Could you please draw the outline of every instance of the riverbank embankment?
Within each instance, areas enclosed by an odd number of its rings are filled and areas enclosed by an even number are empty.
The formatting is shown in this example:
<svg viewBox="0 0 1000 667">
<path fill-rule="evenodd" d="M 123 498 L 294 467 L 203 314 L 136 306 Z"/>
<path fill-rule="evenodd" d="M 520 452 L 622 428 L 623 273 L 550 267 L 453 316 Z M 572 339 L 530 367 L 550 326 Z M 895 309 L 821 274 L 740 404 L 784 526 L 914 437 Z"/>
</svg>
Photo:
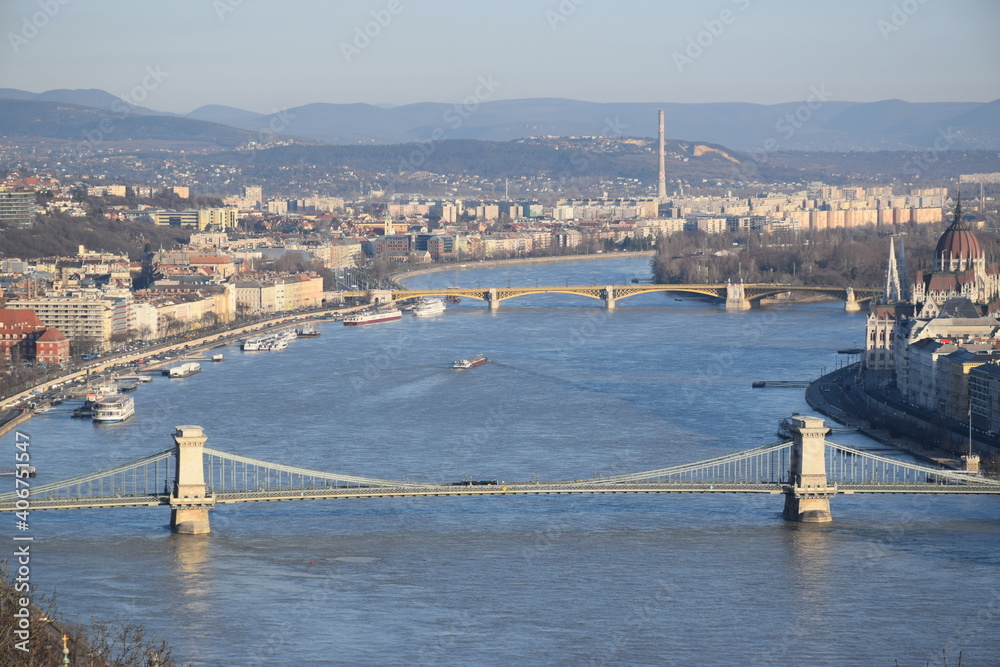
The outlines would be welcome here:
<svg viewBox="0 0 1000 667">
<path fill-rule="evenodd" d="M 111 375 L 123 372 L 147 372 L 160 369 L 183 360 L 187 357 L 200 355 L 211 349 L 235 344 L 248 335 L 294 327 L 311 318 L 321 318 L 350 312 L 368 307 L 363 306 L 330 308 L 306 313 L 281 313 L 265 320 L 242 325 L 221 332 L 215 331 L 209 334 L 160 344 L 123 354 L 107 356 L 98 361 L 46 381 L 5 399 L 6 413 L 0 416 L 0 436 L 32 417 L 34 411 L 21 405 L 30 400 L 44 401 L 70 383 L 83 379 L 90 383 L 106 381 L 112 379 Z M 175 354 L 176 358 L 152 360 L 151 357 Z M 141 360 L 149 360 L 139 368 L 138 364 L 130 369 L 123 369 Z"/>
<path fill-rule="evenodd" d="M 954 469 L 962 469 L 962 461 L 954 453 L 915 435 L 920 432 L 932 432 L 940 428 L 916 415 L 871 396 L 865 391 L 863 379 L 859 372 L 859 364 L 855 363 L 822 376 L 810 384 L 805 393 L 806 402 L 815 410 L 843 425 L 854 429 L 872 439 L 926 462 Z M 994 454 L 998 451 L 990 445 L 977 442 L 976 447 L 981 454 Z M 879 419 L 872 419 L 871 414 L 877 414 Z"/>
</svg>

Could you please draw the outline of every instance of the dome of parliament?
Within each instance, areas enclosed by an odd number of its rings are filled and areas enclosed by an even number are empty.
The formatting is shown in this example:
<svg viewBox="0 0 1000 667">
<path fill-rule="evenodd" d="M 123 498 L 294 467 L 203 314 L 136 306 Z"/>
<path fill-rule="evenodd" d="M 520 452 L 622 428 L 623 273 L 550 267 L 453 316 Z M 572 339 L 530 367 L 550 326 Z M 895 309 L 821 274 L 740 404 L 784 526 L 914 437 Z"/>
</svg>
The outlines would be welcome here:
<svg viewBox="0 0 1000 667">
<path fill-rule="evenodd" d="M 959 204 L 954 220 L 951 225 L 947 228 L 938 241 L 935 252 L 935 256 L 939 263 L 944 264 L 954 260 L 965 261 L 976 259 L 982 256 L 982 251 L 978 241 L 974 234 L 965 226 L 961 216 L 961 209 Z"/>
<path fill-rule="evenodd" d="M 954 223 L 943 233 L 938 242 L 935 253 L 941 260 L 962 259 L 967 260 L 977 258 L 982 254 L 978 241 L 972 232 L 963 228 L 955 228 Z"/>
</svg>

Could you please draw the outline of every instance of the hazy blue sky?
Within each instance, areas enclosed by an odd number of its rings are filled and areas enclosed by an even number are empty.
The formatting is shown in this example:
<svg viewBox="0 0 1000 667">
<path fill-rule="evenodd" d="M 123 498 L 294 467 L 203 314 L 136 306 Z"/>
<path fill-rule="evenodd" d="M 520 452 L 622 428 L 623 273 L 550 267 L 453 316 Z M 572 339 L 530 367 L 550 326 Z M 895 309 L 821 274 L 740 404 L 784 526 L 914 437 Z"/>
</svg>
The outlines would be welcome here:
<svg viewBox="0 0 1000 667">
<path fill-rule="evenodd" d="M 1000 97 L 1000 0 L 713 0 L 705 1 L 509 0 L 487 3 L 470 0 L 283 0 L 62 0 L 1 0 L 0 15 L 6 43 L 0 46 L 0 86 L 39 92 L 55 88 L 100 88 L 122 97 L 145 82 L 143 106 L 184 113 L 204 104 L 228 104 L 264 113 L 312 102 L 404 104 L 423 101 L 458 102 L 475 92 L 481 76 L 497 83 L 489 99 L 560 97 L 602 102 L 786 102 L 807 99 L 811 87 L 823 87 L 838 101 L 869 101 L 896 98 L 912 101 L 989 101 Z M 354 40 L 366 27 L 375 37 Z M 161 72 L 155 81 L 146 68 Z M 374 24 L 373 11 L 386 25 Z"/>
</svg>

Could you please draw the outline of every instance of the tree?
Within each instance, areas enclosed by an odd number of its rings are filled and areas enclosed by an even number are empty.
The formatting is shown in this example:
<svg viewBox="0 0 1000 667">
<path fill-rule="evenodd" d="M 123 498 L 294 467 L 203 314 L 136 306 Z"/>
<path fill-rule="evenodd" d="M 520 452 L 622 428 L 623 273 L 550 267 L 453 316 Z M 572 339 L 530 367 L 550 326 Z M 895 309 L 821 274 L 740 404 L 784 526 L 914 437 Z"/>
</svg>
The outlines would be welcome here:
<svg viewBox="0 0 1000 667">
<path fill-rule="evenodd" d="M 206 328 L 211 328 L 217 326 L 219 322 L 219 316 L 214 312 L 205 312 L 200 319 L 200 323 L 201 327 Z"/>
<path fill-rule="evenodd" d="M 127 621 L 113 622 L 93 619 L 89 626 L 74 627 L 59 621 L 55 601 L 28 591 L 18 591 L 12 583 L 7 560 L 0 563 L 0 663 L 6 667 L 45 667 L 62 663 L 62 635 L 67 635 L 72 665 L 83 667 L 176 667 L 178 664 L 165 640 L 152 640 L 144 627 Z M 23 641 L 17 631 L 26 631 L 29 640 Z M 28 610 L 26 618 L 18 616 L 23 608 Z M 27 607 L 21 601 L 28 601 Z"/>
<path fill-rule="evenodd" d="M 173 315 L 168 314 L 163 316 L 159 324 L 159 328 L 162 333 L 167 336 L 173 335 L 180 332 L 183 328 L 183 324 Z"/>
</svg>

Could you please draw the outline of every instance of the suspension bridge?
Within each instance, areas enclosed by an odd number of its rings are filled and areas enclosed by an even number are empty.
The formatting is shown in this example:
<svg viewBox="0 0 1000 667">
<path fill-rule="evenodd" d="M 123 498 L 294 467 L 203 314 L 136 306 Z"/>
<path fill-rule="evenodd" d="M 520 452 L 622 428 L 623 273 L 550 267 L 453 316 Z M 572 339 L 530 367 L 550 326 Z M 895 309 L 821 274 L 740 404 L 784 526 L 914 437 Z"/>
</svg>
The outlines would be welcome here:
<svg viewBox="0 0 1000 667">
<path fill-rule="evenodd" d="M 618 300 L 637 295 L 658 292 L 705 296 L 724 301 L 727 310 L 748 310 L 754 301 L 786 293 L 803 293 L 823 295 L 845 301 L 845 310 L 856 311 L 860 309 L 860 303 L 870 301 L 882 293 L 880 289 L 821 286 L 794 286 L 790 285 L 738 283 L 729 282 L 716 284 L 643 284 L 592 286 L 560 286 L 461 288 L 454 287 L 444 288 L 355 291 L 344 292 L 344 297 L 358 299 L 376 303 L 383 303 L 412 298 L 432 296 L 451 296 L 472 298 L 486 302 L 491 310 L 498 309 L 501 302 L 517 297 L 541 294 L 569 294 L 602 300 L 608 309 L 613 309 Z"/>
<path fill-rule="evenodd" d="M 35 487 L 27 474 L 17 477 L 17 490 L 0 495 L 0 512 L 165 506 L 171 509 L 171 527 L 179 533 L 210 533 L 209 513 L 215 506 L 235 503 L 332 499 L 581 494 L 752 493 L 784 496 L 784 518 L 797 522 L 831 522 L 830 498 L 842 494 L 1000 494 L 1000 482 L 973 474 L 918 465 L 873 454 L 827 441 L 828 429 L 821 418 L 795 415 L 788 420 L 793 439 L 754 448 L 703 461 L 635 473 L 562 481 L 436 483 L 394 480 L 317 471 L 240 456 L 205 447 L 206 438 L 200 426 L 176 426 L 173 448 L 113 468 Z"/>
</svg>

